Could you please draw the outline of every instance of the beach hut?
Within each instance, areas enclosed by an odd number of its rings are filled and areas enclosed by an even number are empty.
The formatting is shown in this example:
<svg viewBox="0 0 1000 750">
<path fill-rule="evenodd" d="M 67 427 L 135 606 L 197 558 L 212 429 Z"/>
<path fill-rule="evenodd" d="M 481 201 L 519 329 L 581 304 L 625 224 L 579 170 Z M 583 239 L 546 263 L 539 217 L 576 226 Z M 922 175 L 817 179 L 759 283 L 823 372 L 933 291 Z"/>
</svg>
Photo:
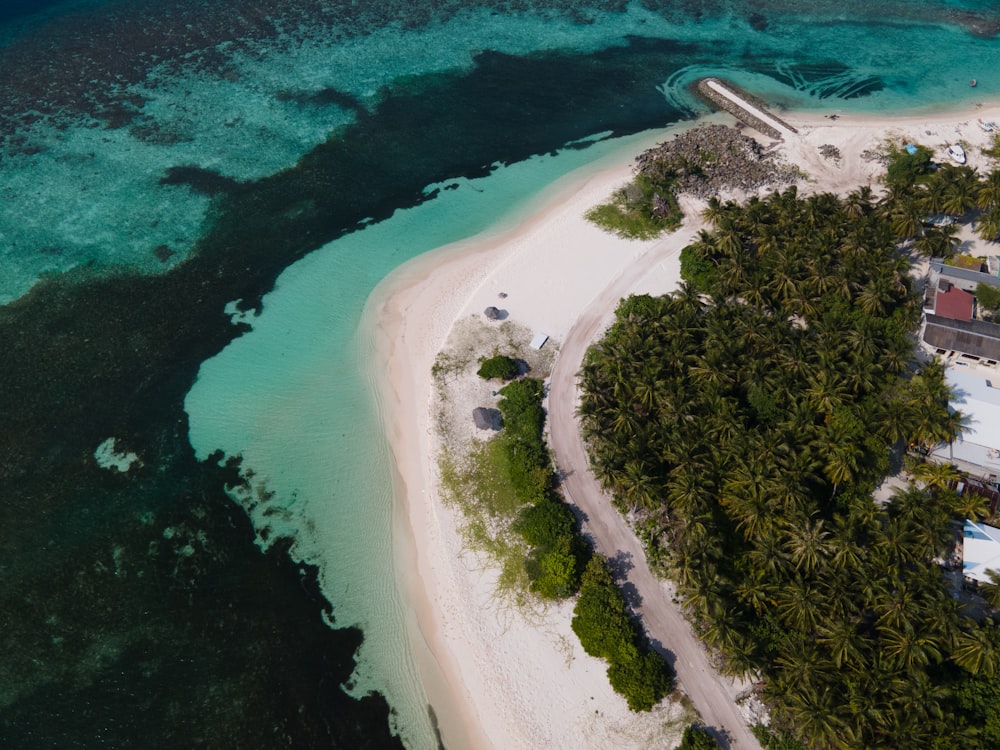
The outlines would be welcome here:
<svg viewBox="0 0 1000 750">
<path fill-rule="evenodd" d="M 492 320 L 496 320 L 500 319 L 501 315 L 500 311 L 497 307 L 493 306 L 489 306 L 484 310 L 484 314 L 487 319 Z"/>
<path fill-rule="evenodd" d="M 498 410 L 482 407 L 478 407 L 473 410 L 473 420 L 477 428 L 481 430 L 498 430 L 500 414 Z"/>
</svg>

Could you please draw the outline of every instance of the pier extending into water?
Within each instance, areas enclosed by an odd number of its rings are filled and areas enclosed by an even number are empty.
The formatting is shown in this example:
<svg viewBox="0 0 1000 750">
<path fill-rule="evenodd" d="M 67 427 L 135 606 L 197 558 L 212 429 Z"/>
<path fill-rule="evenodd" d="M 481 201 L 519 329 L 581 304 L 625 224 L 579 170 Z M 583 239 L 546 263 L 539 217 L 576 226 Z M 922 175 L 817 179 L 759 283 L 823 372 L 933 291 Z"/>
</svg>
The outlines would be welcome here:
<svg viewBox="0 0 1000 750">
<path fill-rule="evenodd" d="M 796 134 L 797 130 L 769 112 L 763 104 L 753 99 L 732 84 L 717 78 L 703 78 L 695 84 L 695 91 L 712 106 L 723 110 L 731 114 L 744 124 L 772 138 L 782 139 L 786 136 Z"/>
</svg>

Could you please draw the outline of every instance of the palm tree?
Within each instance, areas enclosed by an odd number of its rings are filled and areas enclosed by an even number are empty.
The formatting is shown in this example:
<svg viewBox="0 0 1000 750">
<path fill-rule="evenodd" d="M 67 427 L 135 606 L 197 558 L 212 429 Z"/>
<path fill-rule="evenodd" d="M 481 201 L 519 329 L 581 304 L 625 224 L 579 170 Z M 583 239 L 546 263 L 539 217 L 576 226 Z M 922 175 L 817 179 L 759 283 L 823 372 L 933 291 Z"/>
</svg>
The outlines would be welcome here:
<svg viewBox="0 0 1000 750">
<path fill-rule="evenodd" d="M 981 582 L 979 586 L 979 591 L 989 606 L 995 609 L 1000 609 L 1000 572 L 991 569 L 986 572 L 989 582 Z"/>
<path fill-rule="evenodd" d="M 842 739 L 851 731 L 837 712 L 839 702 L 829 688 L 818 688 L 808 687 L 797 691 L 789 692 L 786 697 L 786 709 L 799 735 L 809 746 L 822 749 L 842 747 Z"/>
<path fill-rule="evenodd" d="M 639 507 L 649 510 L 658 507 L 660 493 L 657 480 L 650 472 L 647 464 L 640 460 L 631 460 L 625 464 L 624 471 L 620 476 L 615 490 L 632 508 Z"/>
<path fill-rule="evenodd" d="M 977 200 L 978 207 L 984 211 L 994 207 L 1000 206 L 1000 170 L 992 170 L 980 184 Z"/>
<path fill-rule="evenodd" d="M 947 213 L 957 216 L 963 215 L 976 205 L 980 184 L 974 169 L 965 166 L 957 167 L 950 165 L 945 165 L 934 177 L 941 180 L 945 183 L 943 208 Z"/>
<path fill-rule="evenodd" d="M 833 485 L 835 494 L 839 485 L 852 479 L 859 470 L 859 462 L 862 456 L 862 450 L 858 445 L 852 442 L 834 442 L 833 432 L 828 430 L 825 459 L 823 466 L 823 471 L 826 477 Z M 823 446 L 823 442 L 817 442 L 817 447 Z"/>
<path fill-rule="evenodd" d="M 914 244 L 915 249 L 921 254 L 927 257 L 936 257 L 949 258 L 953 256 L 961 242 L 957 235 L 959 229 L 956 224 L 944 226 L 934 226 L 925 228 Z"/>
<path fill-rule="evenodd" d="M 912 467 L 912 473 L 915 479 L 921 482 L 926 486 L 940 488 L 947 488 L 951 482 L 956 481 L 960 478 L 960 474 L 954 466 L 941 462 L 924 460 Z"/>
<path fill-rule="evenodd" d="M 858 533 L 847 520 L 840 516 L 836 516 L 834 520 L 836 528 L 830 539 L 830 563 L 834 570 L 856 570 L 861 568 L 865 555 L 862 547 L 857 540 Z"/>
<path fill-rule="evenodd" d="M 799 577 L 788 583 L 782 591 L 774 593 L 777 599 L 777 613 L 785 624 L 801 633 L 813 633 L 821 617 L 821 601 L 815 590 Z"/>
<path fill-rule="evenodd" d="M 942 656 L 939 644 L 933 636 L 917 632 L 909 625 L 901 629 L 883 628 L 880 633 L 883 651 L 888 657 L 891 663 L 898 669 L 911 670 L 915 667 L 927 665 L 932 662 L 936 663 L 941 661 Z"/>
<path fill-rule="evenodd" d="M 997 656 L 995 646 L 995 635 L 991 620 L 986 620 L 982 624 L 966 621 L 965 626 L 956 636 L 951 658 L 956 665 L 974 674 L 982 674 L 988 677 L 995 675 L 997 670 Z"/>
<path fill-rule="evenodd" d="M 731 201 L 722 202 L 718 196 L 712 196 L 708 199 L 706 207 L 702 212 L 702 217 L 705 221 L 714 226 L 718 226 L 719 222 L 728 215 L 732 214 L 735 208 L 735 204 Z"/>
<path fill-rule="evenodd" d="M 858 632 L 857 623 L 844 619 L 835 619 L 820 627 L 817 638 L 817 643 L 826 648 L 835 667 L 839 669 L 847 665 L 854 665 L 862 662 L 862 640 Z"/>
<path fill-rule="evenodd" d="M 865 185 L 858 189 L 849 193 L 844 202 L 844 209 L 848 216 L 856 220 L 866 215 L 871 212 L 873 203 L 873 194 L 871 186 Z"/>
<path fill-rule="evenodd" d="M 742 577 L 735 586 L 734 591 L 739 600 L 749 607 L 757 615 L 763 614 L 769 602 L 769 598 L 767 594 L 768 588 L 763 572 L 755 567 L 752 572 Z"/>
<path fill-rule="evenodd" d="M 939 214 L 944 212 L 945 197 L 946 191 L 945 192 L 946 184 L 940 180 L 934 180 L 929 183 L 920 197 L 920 204 L 926 214 Z"/>
<path fill-rule="evenodd" d="M 823 368 L 813 373 L 809 378 L 809 385 L 805 392 L 810 404 L 817 410 L 826 414 L 832 413 L 843 401 L 849 391 L 843 381 L 834 370 Z"/>
<path fill-rule="evenodd" d="M 904 240 L 916 237 L 921 231 L 924 212 L 916 202 L 910 200 L 897 203 L 890 214 L 890 225 L 897 238 Z"/>
<path fill-rule="evenodd" d="M 955 492 L 949 493 L 952 503 L 952 511 L 961 517 L 975 521 L 986 517 L 990 512 L 990 505 L 991 501 L 987 498 L 972 491 L 967 491 L 960 495 Z"/>
<path fill-rule="evenodd" d="M 812 574 L 829 556 L 830 548 L 827 542 L 828 533 L 823 531 L 823 520 L 804 520 L 787 524 L 783 533 L 785 538 L 785 547 L 793 564 L 806 575 Z"/>
<path fill-rule="evenodd" d="M 985 240 L 995 243 L 1000 236 L 1000 204 L 994 204 L 985 210 L 979 217 L 977 222 L 976 231 L 979 236 Z"/>
</svg>

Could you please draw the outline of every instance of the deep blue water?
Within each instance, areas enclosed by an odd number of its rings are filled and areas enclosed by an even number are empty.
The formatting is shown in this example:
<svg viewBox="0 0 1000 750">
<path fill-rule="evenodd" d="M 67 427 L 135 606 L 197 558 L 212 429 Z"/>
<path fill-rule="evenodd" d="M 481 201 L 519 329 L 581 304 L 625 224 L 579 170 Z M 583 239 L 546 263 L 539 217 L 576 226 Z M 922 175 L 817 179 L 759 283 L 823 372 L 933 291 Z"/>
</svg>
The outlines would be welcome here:
<svg viewBox="0 0 1000 750">
<path fill-rule="evenodd" d="M 6 23 L 22 17 L 40 13 L 48 9 L 54 9 L 64 2 L 64 0 L 7 0 L 0 9 L 0 23 Z"/>
<path fill-rule="evenodd" d="M 458 185 L 473 177 L 495 200 L 475 213 L 444 211 L 423 229 L 377 241 L 363 231 L 325 252 L 344 253 L 337 281 L 352 292 L 329 297 L 336 328 L 347 344 L 368 290 L 390 269 L 438 242 L 484 228 L 517 203 L 516 192 L 488 179 L 497 164 L 517 164 L 593 136 L 628 135 L 697 115 L 700 108 L 685 87 L 703 74 L 725 75 L 779 106 L 876 111 L 942 106 L 995 96 L 1000 87 L 1000 13 L 995 2 L 773 2 L 517 3 L 175 0 L 168 2 L 58 4 L 45 16 L 40 3 L 3 5 L 0 32 L 0 282 L 0 449 L 2 610 L 8 657 L 0 665 L 0 745 L 7 747 L 273 747 L 284 741 L 296 747 L 381 747 L 390 744 L 388 708 L 377 696 L 357 704 L 336 687 L 350 678 L 361 632 L 328 628 L 320 614 L 342 625 L 399 617 L 391 580 L 367 614 L 322 548 L 303 506 L 322 504 L 335 518 L 345 495 L 376 491 L 388 470 L 377 434 L 360 446 L 363 393 L 344 390 L 345 409 L 330 415 L 329 452 L 355 455 L 370 475 L 329 474 L 323 498 L 282 495 L 281 484 L 247 483 L 266 511 L 253 525 L 223 489 L 239 483 L 237 468 L 195 458 L 184 403 L 203 365 L 244 331 L 222 312 L 230 301 L 257 309 L 281 272 L 322 246 L 373 222 L 400 221 L 399 209 L 435 202 L 430 185 Z M 434 746 L 432 721 L 409 712 L 391 720 L 411 748 Z M 100 466 L 93 453 L 108 438 L 140 460 L 125 476 Z M 524 185 L 525 192 L 579 164 L 586 145 Z M 369 518 L 350 512 L 365 534 L 389 534 L 384 504 Z M 357 678 L 392 693 L 420 697 L 419 684 L 396 692 L 375 669 Z M 282 544 L 259 551 L 284 533 L 312 568 L 290 561 Z M 331 379 L 346 382 L 355 376 L 331 369 Z"/>
</svg>

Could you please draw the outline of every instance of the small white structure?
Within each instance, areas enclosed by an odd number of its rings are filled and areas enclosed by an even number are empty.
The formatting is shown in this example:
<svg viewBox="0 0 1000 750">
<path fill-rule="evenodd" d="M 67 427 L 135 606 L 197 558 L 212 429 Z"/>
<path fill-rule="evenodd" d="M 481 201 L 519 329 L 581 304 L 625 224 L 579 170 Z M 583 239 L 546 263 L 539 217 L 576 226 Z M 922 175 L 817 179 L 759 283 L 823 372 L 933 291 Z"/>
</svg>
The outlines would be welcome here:
<svg viewBox="0 0 1000 750">
<path fill-rule="evenodd" d="M 970 578 L 980 582 L 991 582 L 986 572 L 993 570 L 1000 572 L 1000 529 L 966 519 L 964 527 L 963 573 L 966 578 Z"/>
<path fill-rule="evenodd" d="M 537 333 L 530 343 L 531 348 L 536 350 L 540 350 L 544 346 L 547 341 L 549 337 L 547 334 L 541 333 Z"/>
</svg>

